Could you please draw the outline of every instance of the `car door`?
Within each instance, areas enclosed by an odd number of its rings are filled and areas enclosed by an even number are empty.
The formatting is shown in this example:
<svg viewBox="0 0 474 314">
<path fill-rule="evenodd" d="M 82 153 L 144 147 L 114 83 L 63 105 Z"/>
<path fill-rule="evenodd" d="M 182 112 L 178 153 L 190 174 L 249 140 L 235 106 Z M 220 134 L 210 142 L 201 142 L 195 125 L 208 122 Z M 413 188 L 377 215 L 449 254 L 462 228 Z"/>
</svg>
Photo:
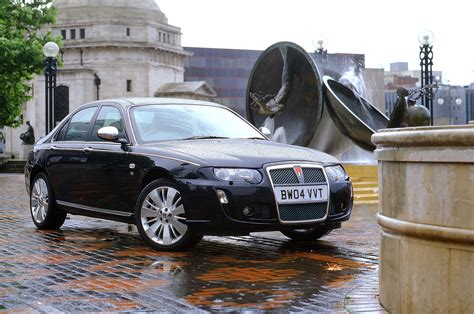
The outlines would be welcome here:
<svg viewBox="0 0 474 314">
<path fill-rule="evenodd" d="M 100 128 L 107 126 L 115 126 L 119 131 L 119 138 L 128 138 L 125 129 L 123 121 L 123 116 L 121 108 L 112 103 L 106 103 L 101 106 L 94 122 L 92 130 L 84 149 L 86 161 L 83 166 L 82 179 L 83 187 L 87 189 L 87 193 L 84 198 L 84 205 L 91 207 L 98 211 L 108 213 L 108 211 L 130 212 L 132 208 L 129 197 L 129 178 L 133 172 L 129 163 L 129 157 L 126 149 L 124 150 L 121 144 L 116 142 L 106 141 L 98 137 L 97 132 Z M 124 215 L 124 213 L 116 213 L 114 214 Z"/>
<path fill-rule="evenodd" d="M 46 161 L 48 175 L 57 201 L 63 205 L 80 204 L 84 193 L 82 183 L 81 172 L 82 166 L 85 161 L 84 145 L 90 132 L 91 122 L 97 110 L 98 106 L 93 106 L 81 110 L 74 114 L 64 125 L 59 132 L 55 140 L 51 144 L 47 163 Z"/>
</svg>

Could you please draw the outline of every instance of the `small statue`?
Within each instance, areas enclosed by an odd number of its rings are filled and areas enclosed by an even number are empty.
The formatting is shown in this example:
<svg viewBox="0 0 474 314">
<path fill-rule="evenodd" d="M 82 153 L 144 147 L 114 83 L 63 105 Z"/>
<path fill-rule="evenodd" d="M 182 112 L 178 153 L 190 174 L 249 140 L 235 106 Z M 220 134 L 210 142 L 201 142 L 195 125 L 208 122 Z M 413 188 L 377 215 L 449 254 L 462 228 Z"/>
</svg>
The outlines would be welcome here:
<svg viewBox="0 0 474 314">
<path fill-rule="evenodd" d="M 416 100 L 427 93 L 433 94 L 433 88 L 430 86 L 419 90 L 408 91 L 406 88 L 397 88 L 397 94 L 398 98 L 388 124 L 387 128 L 411 127 L 422 126 L 426 126 L 430 125 L 431 116 L 429 111 L 426 107 L 416 104 Z"/>
<path fill-rule="evenodd" d="M 400 87 L 396 91 L 398 98 L 391 115 L 390 120 L 387 126 L 387 128 L 407 127 L 406 118 L 408 110 L 408 106 L 406 101 L 406 97 L 410 94 L 408 90 Z"/>
<path fill-rule="evenodd" d="M 30 123 L 30 121 L 26 121 L 28 128 L 26 132 L 20 134 L 20 138 L 23 142 L 23 145 L 31 145 L 35 143 L 34 129 L 33 128 Z"/>
</svg>

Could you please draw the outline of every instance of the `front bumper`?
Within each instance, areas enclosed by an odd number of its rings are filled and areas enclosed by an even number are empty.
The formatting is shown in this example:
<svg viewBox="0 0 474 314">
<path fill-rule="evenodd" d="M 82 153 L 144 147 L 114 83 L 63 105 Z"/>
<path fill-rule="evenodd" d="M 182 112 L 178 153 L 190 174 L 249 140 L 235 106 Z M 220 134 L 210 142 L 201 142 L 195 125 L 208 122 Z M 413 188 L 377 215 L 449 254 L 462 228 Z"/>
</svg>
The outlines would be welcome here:
<svg viewBox="0 0 474 314">
<path fill-rule="evenodd" d="M 234 235 L 260 231 L 273 231 L 285 229 L 307 228 L 317 226 L 332 226 L 336 228 L 340 226 L 341 222 L 346 221 L 350 218 L 353 204 L 352 191 L 352 184 L 350 180 L 335 182 L 329 181 L 330 193 L 327 216 L 323 220 L 316 222 L 294 223 L 289 224 L 281 221 L 278 214 L 278 209 L 273 191 L 272 184 L 268 176 L 264 176 L 263 180 L 260 184 L 252 185 L 245 183 L 231 183 L 218 180 L 196 179 L 183 179 L 177 180 L 184 192 L 183 199 L 186 210 L 187 224 L 195 233 L 207 235 Z M 228 200 L 228 204 L 221 204 L 218 199 L 217 194 L 218 189 L 225 192 Z M 243 210 L 247 207 L 253 208 L 254 213 L 251 217 L 245 216 Z"/>
</svg>

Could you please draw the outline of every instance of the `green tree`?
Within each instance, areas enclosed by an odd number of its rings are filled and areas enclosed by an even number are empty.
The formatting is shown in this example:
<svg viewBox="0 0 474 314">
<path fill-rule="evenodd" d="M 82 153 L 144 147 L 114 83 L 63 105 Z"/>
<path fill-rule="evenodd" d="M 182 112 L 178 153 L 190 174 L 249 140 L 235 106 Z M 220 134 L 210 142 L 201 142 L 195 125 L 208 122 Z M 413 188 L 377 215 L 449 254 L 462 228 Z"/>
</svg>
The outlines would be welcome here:
<svg viewBox="0 0 474 314">
<path fill-rule="evenodd" d="M 49 41 L 60 43 L 60 38 L 53 38 L 50 32 L 41 32 L 42 27 L 55 21 L 56 9 L 52 4 L 53 0 L 0 0 L 0 126 L 16 127 L 20 122 L 16 119 L 21 113 L 22 105 L 29 99 L 31 90 L 30 81 L 35 73 L 41 73 L 44 66 L 44 58 L 42 50 L 44 44 Z"/>
</svg>

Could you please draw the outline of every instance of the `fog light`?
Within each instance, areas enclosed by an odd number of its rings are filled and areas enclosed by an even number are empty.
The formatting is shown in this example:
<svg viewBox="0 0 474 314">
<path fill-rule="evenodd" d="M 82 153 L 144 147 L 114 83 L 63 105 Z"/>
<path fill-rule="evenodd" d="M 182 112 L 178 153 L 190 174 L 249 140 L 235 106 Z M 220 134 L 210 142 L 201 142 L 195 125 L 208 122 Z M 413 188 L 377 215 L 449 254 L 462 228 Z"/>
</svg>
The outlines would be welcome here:
<svg viewBox="0 0 474 314">
<path fill-rule="evenodd" d="M 227 204 L 228 202 L 228 200 L 225 192 L 221 190 L 216 190 L 217 195 L 220 203 L 223 204 Z"/>
<path fill-rule="evenodd" d="M 255 210 L 251 207 L 245 207 L 242 212 L 243 212 L 244 216 L 249 217 L 253 216 L 255 212 Z"/>
<path fill-rule="evenodd" d="M 345 202 L 343 200 L 340 205 L 340 211 L 344 211 L 345 210 L 347 206 Z"/>
</svg>

